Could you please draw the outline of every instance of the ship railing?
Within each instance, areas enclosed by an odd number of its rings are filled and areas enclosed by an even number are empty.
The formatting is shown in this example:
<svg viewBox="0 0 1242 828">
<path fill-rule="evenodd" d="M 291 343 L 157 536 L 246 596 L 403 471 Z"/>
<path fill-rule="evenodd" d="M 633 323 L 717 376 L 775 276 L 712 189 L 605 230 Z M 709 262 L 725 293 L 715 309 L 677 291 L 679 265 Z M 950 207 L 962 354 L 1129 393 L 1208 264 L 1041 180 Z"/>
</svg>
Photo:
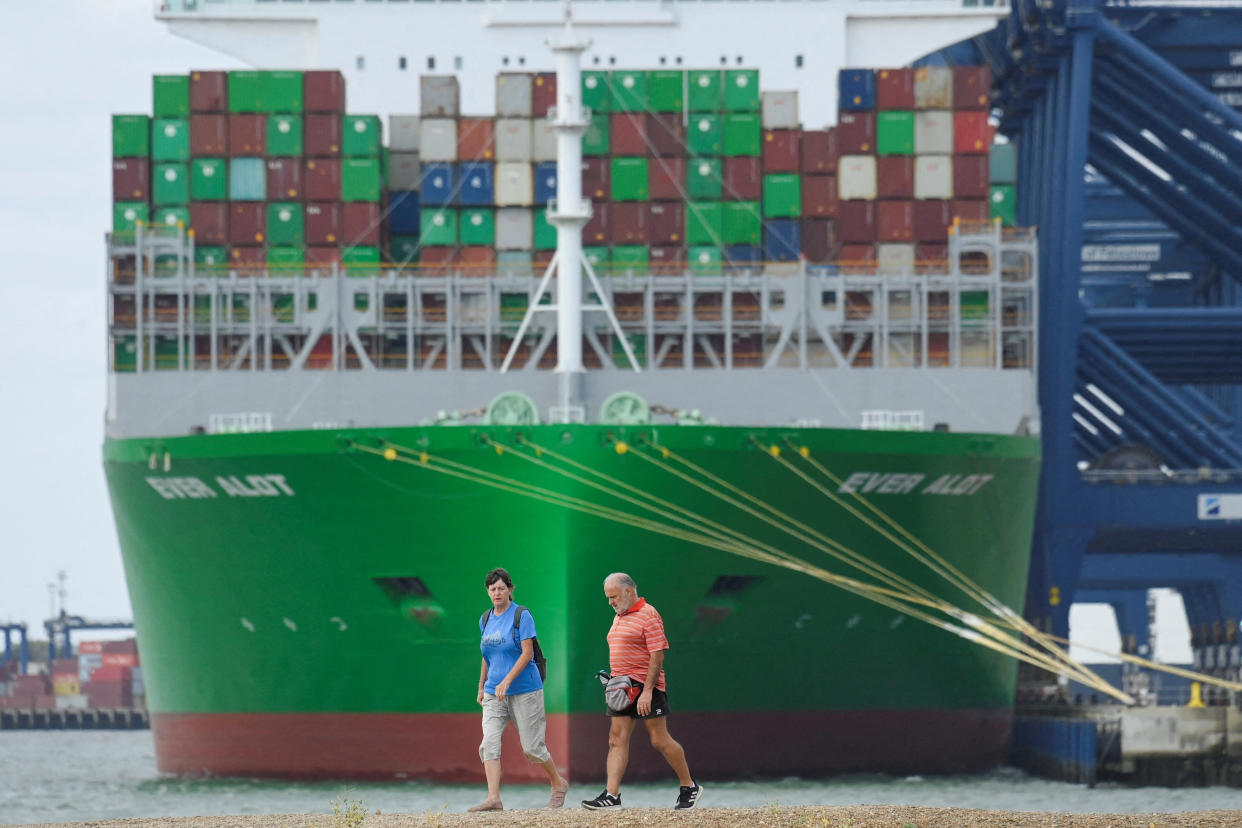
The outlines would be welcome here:
<svg viewBox="0 0 1242 828">
<path fill-rule="evenodd" d="M 278 5 L 321 3 L 325 0 L 152 0 L 156 18 L 169 15 L 196 14 L 209 14 L 223 7 L 261 6 L 267 9 Z M 995 13 L 995 10 L 1009 8 L 1009 0 L 960 0 L 956 5 L 964 12 Z M 920 2 L 935 2 L 939 5 L 945 5 L 944 0 L 850 0 L 867 4 L 886 5 L 908 5 L 912 2 L 916 5 Z M 696 2 L 700 0 L 629 0 L 653 6 L 667 6 L 677 3 Z M 451 3 L 459 6 L 462 0 L 414 0 L 419 3 Z M 799 2 L 827 4 L 841 2 L 841 0 L 793 0 Z M 604 3 L 610 0 L 573 0 L 578 3 Z M 528 0 L 532 2 L 559 3 L 563 0 Z M 391 3 L 408 3 L 410 0 L 380 0 Z M 731 2 L 758 2 L 758 0 L 731 0 Z M 472 0 L 480 3 L 484 0 Z"/>
</svg>

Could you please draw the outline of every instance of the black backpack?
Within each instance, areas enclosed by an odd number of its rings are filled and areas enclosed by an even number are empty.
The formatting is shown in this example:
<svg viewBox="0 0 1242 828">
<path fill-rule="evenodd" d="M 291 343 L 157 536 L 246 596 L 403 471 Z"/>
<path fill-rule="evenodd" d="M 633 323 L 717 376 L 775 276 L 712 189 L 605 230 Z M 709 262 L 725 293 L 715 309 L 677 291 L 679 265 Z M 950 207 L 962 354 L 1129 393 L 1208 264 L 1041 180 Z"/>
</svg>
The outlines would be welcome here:
<svg viewBox="0 0 1242 828">
<path fill-rule="evenodd" d="M 533 659 L 542 680 L 546 680 L 546 661 L 537 637 L 532 637 L 533 653 Z M 514 618 L 513 633 L 514 642 L 520 651 L 521 643 L 519 637 L 519 630 L 522 614 L 529 610 L 521 605 L 516 605 L 516 610 Z M 484 631 L 487 618 L 493 611 L 489 609 L 479 618 L 480 632 Z"/>
</svg>

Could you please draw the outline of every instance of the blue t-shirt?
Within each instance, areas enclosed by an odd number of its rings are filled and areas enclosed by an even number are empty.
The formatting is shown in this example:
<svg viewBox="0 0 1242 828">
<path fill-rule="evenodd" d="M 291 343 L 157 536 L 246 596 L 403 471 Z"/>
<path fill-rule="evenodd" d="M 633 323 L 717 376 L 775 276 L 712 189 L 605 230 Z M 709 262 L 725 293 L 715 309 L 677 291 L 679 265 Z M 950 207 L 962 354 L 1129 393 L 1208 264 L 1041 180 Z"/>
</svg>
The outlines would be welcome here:
<svg viewBox="0 0 1242 828">
<path fill-rule="evenodd" d="M 498 616 L 492 611 L 487 613 L 481 640 L 482 655 L 488 665 L 488 673 L 484 688 L 485 692 L 494 695 L 496 687 L 508 674 L 521 655 L 521 648 L 514 642 L 513 627 L 517 604 L 512 602 L 506 612 Z M 544 687 L 533 659 L 513 681 L 508 690 L 509 696 L 540 690 Z M 527 609 L 523 614 L 518 633 L 521 640 L 533 638 L 537 635 L 531 611 Z"/>
</svg>

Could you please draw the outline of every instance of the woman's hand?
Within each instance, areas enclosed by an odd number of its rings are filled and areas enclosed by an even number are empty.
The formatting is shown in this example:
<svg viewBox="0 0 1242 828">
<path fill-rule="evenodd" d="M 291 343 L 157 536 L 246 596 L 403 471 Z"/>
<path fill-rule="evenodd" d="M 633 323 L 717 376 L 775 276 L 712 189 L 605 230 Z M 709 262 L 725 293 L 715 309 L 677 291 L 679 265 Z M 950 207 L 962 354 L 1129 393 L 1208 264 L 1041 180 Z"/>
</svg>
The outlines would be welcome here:
<svg viewBox="0 0 1242 828">
<path fill-rule="evenodd" d="M 497 699 L 504 699 L 510 686 L 510 680 L 506 676 L 506 679 L 502 680 L 497 686 L 495 690 L 495 695 Z"/>
<path fill-rule="evenodd" d="M 477 703 L 481 706 L 484 701 L 485 692 L 482 686 L 478 690 L 477 699 Z"/>
</svg>

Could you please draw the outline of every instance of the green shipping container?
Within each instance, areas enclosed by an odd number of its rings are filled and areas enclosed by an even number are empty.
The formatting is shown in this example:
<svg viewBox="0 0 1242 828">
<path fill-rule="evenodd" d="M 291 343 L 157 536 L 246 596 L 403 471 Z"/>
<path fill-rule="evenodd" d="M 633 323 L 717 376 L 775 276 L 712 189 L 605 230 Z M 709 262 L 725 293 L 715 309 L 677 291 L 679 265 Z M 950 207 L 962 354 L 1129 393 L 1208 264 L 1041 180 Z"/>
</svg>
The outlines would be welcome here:
<svg viewBox="0 0 1242 828">
<path fill-rule="evenodd" d="M 533 216 L 533 246 L 535 250 L 555 250 L 557 245 L 557 229 L 548 221 L 546 208 L 535 208 Z"/>
<path fill-rule="evenodd" d="M 708 200 L 719 200 L 722 195 L 722 175 L 721 158 L 689 158 L 686 167 L 686 189 L 689 200 L 697 201 Z"/>
<path fill-rule="evenodd" d="M 745 244 L 758 245 L 762 243 L 762 220 L 759 203 L 751 201 L 741 201 L 724 203 L 723 228 L 723 240 L 726 245 L 737 244 Z"/>
<path fill-rule="evenodd" d="M 704 245 L 720 247 L 723 237 L 723 205 L 719 202 L 687 202 L 685 211 L 686 237 L 687 246 Z"/>
<path fill-rule="evenodd" d="M 648 199 L 648 159 L 644 157 L 613 157 L 611 161 L 611 196 L 614 201 L 644 201 Z"/>
<path fill-rule="evenodd" d="M 684 110 L 686 89 L 686 74 L 684 70 L 655 70 L 648 73 L 648 105 L 652 111 L 664 113 L 671 112 L 680 112 Z"/>
<path fill-rule="evenodd" d="M 153 80 L 153 117 L 158 118 L 190 118 L 189 90 L 189 75 L 154 75 Z"/>
<path fill-rule="evenodd" d="M 612 247 L 611 252 L 612 274 L 617 275 L 626 275 L 628 271 L 638 275 L 644 275 L 649 269 L 649 248 L 644 245 L 621 245 Z"/>
<path fill-rule="evenodd" d="M 383 179 L 378 158 L 344 158 L 341 164 L 341 178 L 342 202 L 378 202 L 381 197 Z"/>
<path fill-rule="evenodd" d="M 266 125 L 266 148 L 268 157 L 295 157 L 303 155 L 304 145 L 303 119 L 300 115 L 283 113 L 269 115 Z"/>
<path fill-rule="evenodd" d="M 112 153 L 114 158 L 131 157 L 146 157 L 150 155 L 151 119 L 145 115 L 112 115 Z"/>
<path fill-rule="evenodd" d="M 646 335 L 634 333 L 626 333 L 625 336 L 636 361 L 640 367 L 647 367 Z M 620 338 L 614 335 L 612 342 L 612 354 L 614 365 L 623 368 L 632 368 L 631 362 L 625 351 Z"/>
<path fill-rule="evenodd" d="M 513 293 L 501 293 L 500 298 L 500 320 L 507 322 L 521 322 L 525 315 L 530 298 L 525 294 Z M 529 257 L 526 258 L 527 269 L 529 269 Z M 521 251 L 503 251 L 513 253 Z M 503 264 L 498 259 L 498 265 Z"/>
<path fill-rule="evenodd" d="M 263 107 L 263 73 L 253 70 L 235 70 L 229 72 L 227 85 L 229 113 L 256 113 L 265 111 Z"/>
<path fill-rule="evenodd" d="M 611 262 L 610 249 L 605 246 L 583 246 L 583 253 L 587 260 L 595 271 L 597 275 L 608 275 L 611 271 Z"/>
<path fill-rule="evenodd" d="M 876 112 L 876 150 L 878 155 L 914 155 L 915 116 L 913 112 L 895 110 Z"/>
<path fill-rule="evenodd" d="M 607 71 L 588 70 L 582 72 L 582 104 L 594 113 L 610 113 L 613 108 L 612 94 Z"/>
<path fill-rule="evenodd" d="M 720 247 L 711 245 L 695 245 L 688 248 L 687 253 L 687 263 L 691 273 L 719 274 L 722 270 L 722 252 Z"/>
<path fill-rule="evenodd" d="M 197 201 L 223 201 L 228 199 L 228 187 L 227 164 L 224 159 L 214 158 L 194 158 L 191 163 L 191 180 L 190 189 L 191 199 Z"/>
<path fill-rule="evenodd" d="M 267 249 L 267 260 L 269 275 L 283 277 L 298 276 L 302 275 L 305 265 L 305 256 L 304 249 L 300 246 L 272 246 Z M 293 322 L 293 302 L 279 302 L 273 296 L 273 310 L 278 322 Z M 283 294 L 286 299 L 293 298 L 288 294 Z"/>
<path fill-rule="evenodd" d="M 180 206 L 173 207 L 159 207 L 154 212 L 151 226 L 175 231 L 180 228 L 190 228 L 190 217 L 188 207 Z"/>
<path fill-rule="evenodd" d="M 721 116 L 716 113 L 699 113 L 690 115 L 687 127 L 687 144 L 691 154 L 702 156 L 720 155 L 723 149 L 723 124 Z"/>
<path fill-rule="evenodd" d="M 768 218 L 795 218 L 801 216 L 801 195 L 800 180 L 798 174 L 764 174 L 763 181 L 763 217 Z"/>
<path fill-rule="evenodd" d="M 759 70 L 751 69 L 725 70 L 724 87 L 724 108 L 730 112 L 745 112 L 758 113 L 760 109 L 759 78 Z"/>
<path fill-rule="evenodd" d="M 304 212 L 301 204 L 294 202 L 272 202 L 267 205 L 267 240 L 270 245 L 279 246 L 295 246 L 300 248 L 304 243 Z"/>
<path fill-rule="evenodd" d="M 152 201 L 155 206 L 172 206 L 189 204 L 190 198 L 190 178 L 188 165 L 184 163 L 159 163 L 154 165 L 152 181 Z"/>
<path fill-rule="evenodd" d="M 228 268 L 228 251 L 224 246 L 195 246 L 195 270 L 197 275 L 212 276 L 227 276 Z"/>
<path fill-rule="evenodd" d="M 988 290 L 977 290 L 973 291 L 963 290 L 960 294 L 960 318 L 962 322 L 983 320 L 988 318 Z"/>
<path fill-rule="evenodd" d="M 460 244 L 465 245 L 474 245 L 493 246 L 495 241 L 495 225 L 494 210 L 490 208 L 467 208 L 461 210 L 459 225 Z"/>
<path fill-rule="evenodd" d="M 532 267 L 532 255 L 530 251 L 508 250 L 496 251 L 497 273 L 504 274 L 531 275 Z M 514 294 L 502 294 L 502 309 L 504 305 L 504 297 Z M 525 310 L 525 300 L 521 307 Z M 521 294 L 524 301 L 525 295 Z"/>
<path fill-rule="evenodd" d="M 720 70 L 691 70 L 689 74 L 687 88 L 687 103 L 690 112 L 718 112 L 722 110 L 724 105 L 723 94 L 722 74 Z"/>
<path fill-rule="evenodd" d="M 1014 185 L 1001 184 L 990 186 L 989 198 L 991 207 L 990 213 L 993 219 L 1000 219 L 1004 226 L 1013 226 L 1017 224 L 1016 213 L 1016 189 Z"/>
<path fill-rule="evenodd" d="M 644 71 L 623 70 L 612 72 L 610 78 L 612 89 L 614 111 L 623 112 L 646 112 L 649 107 L 648 84 L 648 74 Z"/>
<path fill-rule="evenodd" d="M 149 208 L 145 202 L 116 202 L 113 206 L 113 235 L 133 237 L 138 222 L 147 222 L 149 218 Z"/>
<path fill-rule="evenodd" d="M 610 150 L 610 119 L 608 113 L 592 112 L 589 124 L 582 140 L 582 150 L 584 155 L 608 155 Z"/>
<path fill-rule="evenodd" d="M 346 157 L 378 157 L 381 149 L 381 122 L 378 116 L 370 115 L 345 115 L 342 127 L 342 154 Z"/>
<path fill-rule="evenodd" d="M 154 348 L 155 370 L 179 370 L 182 352 L 188 353 L 188 346 L 175 336 L 157 335 L 154 338 Z"/>
<path fill-rule="evenodd" d="M 163 254 L 155 257 L 153 272 L 156 278 L 168 278 L 175 277 L 178 272 L 178 264 L 181 258 L 175 254 Z M 188 265 L 185 272 L 188 274 Z M 157 210 L 157 221 L 159 220 Z M 174 227 L 176 223 L 174 219 Z"/>
<path fill-rule="evenodd" d="M 731 112 L 724 116 L 723 135 L 723 155 L 734 157 L 741 156 L 759 156 L 762 152 L 762 137 L 761 120 L 758 114 L 746 112 Z"/>
<path fill-rule="evenodd" d="M 418 262 L 418 251 L 421 245 L 420 237 L 416 236 L 396 235 L 390 237 L 388 248 L 389 261 L 400 265 Z M 423 211 L 423 220 L 427 219 L 427 214 L 433 211 Z"/>
<path fill-rule="evenodd" d="M 151 139 L 151 157 L 153 161 L 188 161 L 190 157 L 189 127 L 187 119 L 156 119 L 152 122 Z"/>
<path fill-rule="evenodd" d="M 136 339 L 134 335 L 114 336 L 113 365 L 113 372 L 118 373 L 131 373 L 136 371 L 137 355 Z"/>
<path fill-rule="evenodd" d="M 342 249 L 342 266 L 345 270 L 347 276 L 360 277 L 378 276 L 381 259 L 379 248 L 374 246 L 355 246 Z M 365 302 L 360 308 L 355 296 L 355 309 L 365 310 Z"/>
<path fill-rule="evenodd" d="M 989 170 L 990 184 L 1015 184 L 1017 175 L 1017 148 L 1015 143 L 1007 143 L 1003 144 L 993 144 L 990 148 Z"/>
<path fill-rule="evenodd" d="M 420 245 L 435 246 L 454 246 L 458 244 L 458 210 L 451 208 L 423 208 L 420 212 L 420 219 L 421 235 L 419 239 Z"/>
<path fill-rule="evenodd" d="M 302 71 L 281 70 L 261 72 L 261 104 L 263 108 L 259 111 L 270 113 L 301 113 L 303 109 L 303 75 Z"/>
</svg>

